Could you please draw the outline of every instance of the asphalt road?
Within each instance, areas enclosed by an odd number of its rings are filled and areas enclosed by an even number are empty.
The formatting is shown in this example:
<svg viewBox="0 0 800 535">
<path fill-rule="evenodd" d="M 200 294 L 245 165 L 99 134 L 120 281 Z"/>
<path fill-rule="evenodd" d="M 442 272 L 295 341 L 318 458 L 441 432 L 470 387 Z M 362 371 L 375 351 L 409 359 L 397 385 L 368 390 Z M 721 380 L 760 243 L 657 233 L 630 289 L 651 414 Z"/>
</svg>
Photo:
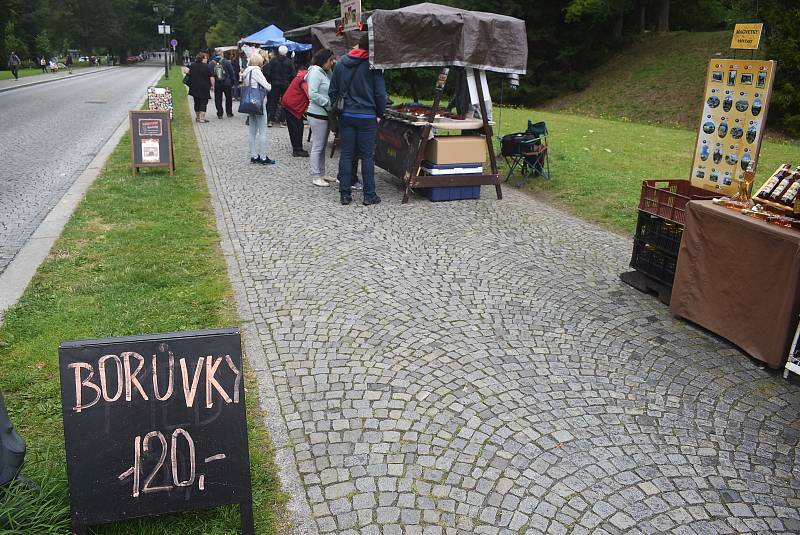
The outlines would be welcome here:
<svg viewBox="0 0 800 535">
<path fill-rule="evenodd" d="M 132 108 L 136 107 L 161 70 L 154 65 L 111 69 L 100 73 L 63 80 L 0 93 L 0 274 L 4 271 L 38 226 L 86 167 Z"/>
</svg>

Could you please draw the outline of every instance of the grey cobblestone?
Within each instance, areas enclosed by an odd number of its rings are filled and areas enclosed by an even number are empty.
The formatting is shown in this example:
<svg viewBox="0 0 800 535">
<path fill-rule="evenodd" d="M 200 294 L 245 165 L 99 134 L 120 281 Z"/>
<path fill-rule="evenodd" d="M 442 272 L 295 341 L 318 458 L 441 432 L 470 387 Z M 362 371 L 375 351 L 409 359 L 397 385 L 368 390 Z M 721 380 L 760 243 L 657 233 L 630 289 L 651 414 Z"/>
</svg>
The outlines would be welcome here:
<svg viewBox="0 0 800 535">
<path fill-rule="evenodd" d="M 291 157 L 286 130 L 271 128 L 269 153 L 279 164 L 269 167 L 251 166 L 247 161 L 245 132 L 241 117 L 197 126 L 224 232 L 230 239 L 243 286 L 239 300 L 258 333 L 268 360 L 259 380 L 274 383 L 279 418 L 290 431 L 291 448 L 319 532 L 352 530 L 361 534 L 502 533 L 712 533 L 797 530 L 800 492 L 796 477 L 798 388 L 759 368 L 730 345 L 675 319 L 655 300 L 623 285 L 618 278 L 630 258 L 631 240 L 602 231 L 508 187 L 501 202 L 484 186 L 481 200 L 435 204 L 418 197 L 401 206 L 399 183 L 379 171 L 378 191 L 385 201 L 374 207 L 339 206 L 336 190 L 311 186 L 303 159 Z"/>
</svg>

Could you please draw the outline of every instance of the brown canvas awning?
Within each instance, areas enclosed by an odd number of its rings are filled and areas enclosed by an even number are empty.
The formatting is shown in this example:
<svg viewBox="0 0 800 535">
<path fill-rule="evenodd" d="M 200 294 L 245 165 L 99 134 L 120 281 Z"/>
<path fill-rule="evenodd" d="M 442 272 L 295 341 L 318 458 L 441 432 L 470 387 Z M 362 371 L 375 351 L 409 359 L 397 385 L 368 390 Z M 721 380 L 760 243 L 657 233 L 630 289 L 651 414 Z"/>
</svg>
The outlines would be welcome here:
<svg viewBox="0 0 800 535">
<path fill-rule="evenodd" d="M 431 66 L 460 66 L 505 73 L 525 74 L 527 66 L 527 37 L 525 21 L 504 15 L 464 10 L 432 3 L 422 3 L 394 10 L 374 10 L 368 22 L 370 42 L 370 59 L 373 67 L 384 69 Z"/>
<path fill-rule="evenodd" d="M 333 52 L 335 57 L 340 57 L 344 55 L 357 44 L 360 37 L 366 33 L 361 31 L 354 30 L 345 32 L 341 35 L 336 35 L 337 24 L 338 18 L 320 23 L 298 28 L 285 32 L 284 36 L 289 39 L 300 42 L 310 43 L 315 51 L 324 48 L 328 48 Z"/>
</svg>

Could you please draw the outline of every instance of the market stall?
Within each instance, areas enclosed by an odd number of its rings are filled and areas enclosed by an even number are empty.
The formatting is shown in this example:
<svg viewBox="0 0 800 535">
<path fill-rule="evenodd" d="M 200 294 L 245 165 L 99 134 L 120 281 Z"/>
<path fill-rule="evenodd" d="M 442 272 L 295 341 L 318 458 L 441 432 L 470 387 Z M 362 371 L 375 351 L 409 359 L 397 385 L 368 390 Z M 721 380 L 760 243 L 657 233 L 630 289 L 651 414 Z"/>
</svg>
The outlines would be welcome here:
<svg viewBox="0 0 800 535">
<path fill-rule="evenodd" d="M 491 105 L 485 71 L 525 75 L 527 63 L 527 36 L 524 21 L 503 15 L 463 10 L 431 3 L 423 3 L 394 10 L 374 10 L 367 22 L 370 41 L 370 63 L 376 68 L 385 69 L 425 67 L 442 67 L 436 86 L 436 97 L 432 106 L 399 106 L 388 110 L 378 129 L 375 161 L 377 165 L 403 181 L 405 185 L 403 203 L 407 203 L 412 190 L 420 190 L 429 194 L 433 200 L 446 200 L 475 197 L 481 185 L 494 185 L 498 199 L 503 199 L 492 142 Z M 439 103 L 451 67 L 461 67 L 465 69 L 470 98 L 477 111 L 471 116 L 452 115 L 441 110 Z M 488 154 L 489 169 L 484 169 Z"/>
</svg>

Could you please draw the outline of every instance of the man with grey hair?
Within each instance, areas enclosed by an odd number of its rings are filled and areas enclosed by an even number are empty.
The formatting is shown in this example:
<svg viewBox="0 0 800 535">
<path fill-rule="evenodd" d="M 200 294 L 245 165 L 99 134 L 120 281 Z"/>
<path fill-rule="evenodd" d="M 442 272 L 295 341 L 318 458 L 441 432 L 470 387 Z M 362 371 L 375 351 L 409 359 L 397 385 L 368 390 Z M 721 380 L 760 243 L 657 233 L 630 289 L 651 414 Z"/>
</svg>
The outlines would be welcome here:
<svg viewBox="0 0 800 535">
<path fill-rule="evenodd" d="M 267 80 L 272 85 L 272 89 L 269 94 L 268 105 L 268 109 L 269 117 L 268 126 L 272 126 L 272 122 L 283 122 L 283 116 L 282 110 L 279 105 L 281 98 L 296 74 L 293 62 L 287 57 L 288 49 L 285 45 L 278 46 L 278 54 L 269 62 L 268 67 Z"/>
</svg>

